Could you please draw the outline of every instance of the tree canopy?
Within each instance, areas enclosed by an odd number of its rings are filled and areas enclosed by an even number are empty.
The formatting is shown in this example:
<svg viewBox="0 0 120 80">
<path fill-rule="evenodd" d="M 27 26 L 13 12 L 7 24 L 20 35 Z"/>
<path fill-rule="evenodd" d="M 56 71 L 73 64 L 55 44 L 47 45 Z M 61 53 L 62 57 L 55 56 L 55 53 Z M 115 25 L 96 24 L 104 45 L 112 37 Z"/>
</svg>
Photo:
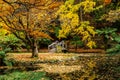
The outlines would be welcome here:
<svg viewBox="0 0 120 80">
<path fill-rule="evenodd" d="M 23 42 L 28 45 L 29 45 L 32 50 L 32 57 L 37 56 L 38 50 L 38 41 L 42 41 L 39 39 L 45 38 L 53 40 L 56 39 L 67 39 L 70 37 L 74 39 L 76 35 L 84 44 L 88 48 L 92 48 L 90 49 L 97 47 L 98 42 L 94 38 L 97 37 L 102 38 L 99 40 L 103 40 L 104 43 L 106 38 L 106 36 L 103 34 L 99 37 L 99 31 L 98 33 L 97 31 L 102 30 L 104 31 L 106 35 L 106 31 L 108 31 L 114 28 L 116 28 L 114 32 L 119 35 L 119 30 L 120 30 L 119 26 L 120 14 L 120 2 L 117 0 L 1 0 L 0 3 L 0 25 L 5 29 L 8 31 L 13 34 Z M 107 33 L 107 37 L 111 39 L 111 35 Z M 101 41 L 99 41 L 99 42 L 103 42 Z"/>
<path fill-rule="evenodd" d="M 47 32 L 47 28 L 51 21 L 53 19 L 57 16 L 54 15 L 54 13 L 57 9 L 57 8 L 61 3 L 62 2 L 58 2 L 53 0 L 1 0 L 0 3 L 1 8 L 0 11 L 0 16 L 1 24 L 3 24 L 2 26 L 6 29 L 12 33 L 17 37 L 22 40 L 25 44 L 29 44 L 31 46 L 33 53 L 32 51 L 33 55 L 31 56 L 37 56 L 38 51 L 37 50 L 37 40 L 40 38 L 48 38 L 53 39 L 45 32 Z"/>
</svg>

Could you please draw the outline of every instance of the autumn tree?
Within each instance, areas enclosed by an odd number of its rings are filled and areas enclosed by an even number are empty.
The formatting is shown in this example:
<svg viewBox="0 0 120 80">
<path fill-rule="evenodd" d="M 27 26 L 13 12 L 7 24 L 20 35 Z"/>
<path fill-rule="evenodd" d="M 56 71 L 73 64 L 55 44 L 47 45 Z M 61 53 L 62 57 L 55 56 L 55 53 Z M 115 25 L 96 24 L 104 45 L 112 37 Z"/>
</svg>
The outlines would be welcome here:
<svg viewBox="0 0 120 80">
<path fill-rule="evenodd" d="M 104 6 L 104 10 L 105 8 L 103 15 L 102 13 L 98 21 L 103 23 L 100 23 L 101 28 L 98 29 L 99 36 L 100 35 L 101 35 L 103 39 L 105 49 L 107 50 L 107 48 L 109 53 L 109 47 L 110 49 L 111 47 L 110 51 L 111 50 L 110 52 L 113 52 L 118 53 L 113 50 L 119 51 L 118 47 L 119 49 L 119 45 L 120 41 L 119 43 L 120 36 L 119 38 L 120 34 L 119 36 L 120 31 L 119 33 L 120 29 L 120 26 L 119 28 L 120 24 L 120 2 L 117 0 L 107 0 L 111 2 L 110 3 L 105 5 Z M 99 24 L 98 22 L 97 24 Z"/>
<path fill-rule="evenodd" d="M 66 0 L 66 1 L 62 6 L 61 4 L 60 8 L 57 13 L 59 15 L 59 19 L 61 23 L 61 30 L 59 32 L 59 36 L 57 37 L 62 38 L 67 38 L 68 35 L 74 36 L 77 35 L 82 36 L 82 41 L 84 41 L 84 42 L 89 48 L 93 48 L 95 45 L 95 41 L 94 43 L 93 38 L 95 35 L 96 34 L 94 26 L 92 25 L 91 24 L 89 20 L 90 19 L 85 19 L 82 17 L 87 15 L 85 14 L 89 14 L 89 13 L 102 7 L 101 5 L 97 6 L 96 7 L 96 2 L 95 2 L 92 0 L 76 0 L 78 1 L 74 0 Z"/>
<path fill-rule="evenodd" d="M 118 3 L 116 4 L 118 5 L 113 5 L 109 11 L 101 16 L 101 20 L 104 20 L 105 18 L 106 21 L 113 22 L 113 23 L 120 20 L 120 2 Z M 111 9 L 114 7 L 116 9 Z M 111 5 L 112 5 L 112 4 L 111 3 Z"/>
<path fill-rule="evenodd" d="M 0 19 L 3 27 L 12 33 L 18 38 L 24 42 L 25 44 L 29 44 L 32 50 L 32 57 L 37 57 L 38 55 L 38 44 L 37 44 L 39 39 L 42 38 L 48 38 L 52 39 L 47 33 L 48 28 L 46 27 L 50 24 L 51 20 L 55 18 L 56 16 L 55 17 L 54 13 L 57 9 L 57 8 L 61 3 L 61 2 L 54 0 L 0 0 Z"/>
</svg>

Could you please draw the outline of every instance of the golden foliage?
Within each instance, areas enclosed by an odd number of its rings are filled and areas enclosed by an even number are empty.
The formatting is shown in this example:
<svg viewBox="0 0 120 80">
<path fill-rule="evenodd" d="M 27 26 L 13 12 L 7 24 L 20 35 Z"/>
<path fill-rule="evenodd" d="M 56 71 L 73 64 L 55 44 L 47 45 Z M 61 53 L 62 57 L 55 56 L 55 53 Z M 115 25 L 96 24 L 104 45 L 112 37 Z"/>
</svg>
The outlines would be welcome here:
<svg viewBox="0 0 120 80">
<path fill-rule="evenodd" d="M 29 0 L 29 2 L 33 4 L 34 2 L 35 4 L 35 0 Z"/>
<path fill-rule="evenodd" d="M 106 5 L 110 4 L 112 0 L 104 0 L 104 4 Z"/>
<path fill-rule="evenodd" d="M 93 11 L 96 4 L 96 2 L 94 2 L 91 0 L 86 0 L 82 2 L 81 3 L 82 8 L 83 6 L 84 13 Z"/>
<path fill-rule="evenodd" d="M 1 35 L 0 36 L 6 36 L 4 35 L 11 33 L 7 30 L 2 28 L 0 29 L 0 33 Z"/>
<path fill-rule="evenodd" d="M 85 21 L 80 23 L 82 24 L 78 27 L 80 28 L 75 29 L 75 30 L 77 33 L 82 35 L 83 36 L 82 39 L 83 41 L 87 41 L 86 45 L 90 48 L 93 49 L 91 48 L 95 47 L 95 43 L 92 39 L 92 37 L 94 37 L 96 33 L 94 30 L 94 27 L 92 26 L 88 26 L 90 25 L 89 21 Z"/>
<path fill-rule="evenodd" d="M 31 36 L 35 38 L 40 38 L 38 37 L 43 38 L 47 38 L 52 39 L 49 35 L 43 32 L 41 32 L 37 30 L 30 32 L 30 36 Z"/>
<path fill-rule="evenodd" d="M 49 9 L 59 8 L 58 7 L 63 3 L 61 2 L 56 2 L 52 3 L 50 6 L 49 4 Z"/>
<path fill-rule="evenodd" d="M 16 0 L 7 0 L 8 2 L 9 3 L 3 2 L 5 1 L 0 0 L 0 16 L 2 19 L 4 24 L 3 27 L 8 30 L 15 33 L 15 32 L 19 32 L 21 34 L 17 36 L 21 37 L 22 39 L 26 39 L 26 36 L 30 36 L 30 37 L 38 39 L 39 38 L 46 38 L 53 39 L 46 33 L 48 29 L 47 28 L 47 27 L 50 23 L 52 19 L 56 18 L 56 15 L 54 14 L 56 10 L 53 9 L 55 8 L 57 9 L 61 4 L 62 3 L 58 1 L 48 0 L 19 0 L 19 2 Z"/>
<path fill-rule="evenodd" d="M 105 19 L 107 21 L 112 22 L 119 21 L 120 19 L 120 8 L 119 8 L 115 10 L 111 10 L 106 14 L 104 14 L 101 18 L 101 19 Z"/>
<path fill-rule="evenodd" d="M 58 14 L 60 18 L 59 19 L 61 22 L 61 30 L 59 30 L 59 36 L 57 37 L 61 38 L 65 38 L 69 35 L 73 33 L 78 35 L 82 35 L 82 40 L 88 43 L 85 44 L 90 48 L 93 48 L 91 47 L 95 46 L 95 42 L 91 39 L 95 36 L 96 32 L 95 33 L 94 28 L 92 25 L 91 27 L 89 21 L 80 21 L 80 17 L 78 13 L 80 7 L 84 7 L 83 8 L 84 13 L 93 11 L 94 9 L 94 7 L 96 3 L 90 0 L 86 0 L 77 4 L 74 4 L 74 0 L 70 0 L 66 1 L 64 5 L 61 6 L 57 13 L 57 16 Z"/>
<path fill-rule="evenodd" d="M 13 11 L 11 6 L 10 6 L 6 3 L 5 3 L 2 1 L 0 1 L 0 16 L 3 16 L 12 12 Z"/>
</svg>

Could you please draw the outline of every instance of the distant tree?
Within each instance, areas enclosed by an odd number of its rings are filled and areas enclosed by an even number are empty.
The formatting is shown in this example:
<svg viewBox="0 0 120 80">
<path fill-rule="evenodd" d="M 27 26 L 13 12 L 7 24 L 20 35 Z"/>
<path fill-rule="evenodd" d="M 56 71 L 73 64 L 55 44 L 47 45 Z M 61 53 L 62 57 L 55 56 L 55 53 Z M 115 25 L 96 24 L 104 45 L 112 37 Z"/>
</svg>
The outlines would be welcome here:
<svg viewBox="0 0 120 80">
<path fill-rule="evenodd" d="M 18 38 L 24 42 L 25 44 L 29 44 L 31 49 L 32 49 L 32 57 L 37 57 L 38 55 L 38 40 L 41 38 L 47 38 L 52 39 L 47 33 L 48 28 L 46 27 L 50 24 L 51 20 L 55 18 L 56 17 L 54 13 L 57 9 L 61 2 L 54 0 L 0 0 L 0 20 L 3 25 L 2 26 L 6 29 L 12 33 Z"/>
</svg>

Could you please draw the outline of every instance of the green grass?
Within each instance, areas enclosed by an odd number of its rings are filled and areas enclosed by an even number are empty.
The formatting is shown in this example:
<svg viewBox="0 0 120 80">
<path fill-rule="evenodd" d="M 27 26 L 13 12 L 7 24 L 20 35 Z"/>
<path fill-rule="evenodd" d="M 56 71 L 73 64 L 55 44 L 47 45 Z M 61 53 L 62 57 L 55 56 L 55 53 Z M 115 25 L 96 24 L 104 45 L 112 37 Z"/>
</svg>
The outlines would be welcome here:
<svg viewBox="0 0 120 80">
<path fill-rule="evenodd" d="M 45 72 L 35 72 L 31 71 L 27 72 L 26 71 L 24 72 L 20 72 L 16 71 L 8 74 L 2 75 L 0 75 L 0 80 L 49 80 L 49 78 L 45 76 Z"/>
</svg>

